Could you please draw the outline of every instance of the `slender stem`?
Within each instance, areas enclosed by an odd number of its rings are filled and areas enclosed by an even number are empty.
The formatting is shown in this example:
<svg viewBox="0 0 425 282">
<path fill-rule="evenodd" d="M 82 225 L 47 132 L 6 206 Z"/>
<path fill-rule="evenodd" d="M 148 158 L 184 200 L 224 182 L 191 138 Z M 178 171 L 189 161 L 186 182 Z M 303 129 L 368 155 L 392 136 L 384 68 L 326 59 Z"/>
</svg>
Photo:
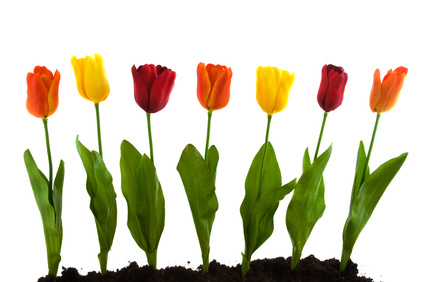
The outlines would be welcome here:
<svg viewBox="0 0 425 282">
<path fill-rule="evenodd" d="M 259 187 L 257 195 L 257 199 L 259 199 L 261 195 L 262 191 L 263 178 L 264 176 L 263 169 L 266 155 L 267 151 L 269 134 L 272 115 L 268 115 L 268 117 L 266 133 L 264 149 L 261 162 L 260 169 L 260 174 Z"/>
<path fill-rule="evenodd" d="M 46 143 L 47 152 L 49 165 L 49 180 L 48 184 L 49 192 L 49 199 L 52 200 L 51 198 L 52 196 L 52 186 L 53 188 L 52 181 L 53 174 L 52 171 L 52 160 L 50 146 L 48 129 L 47 120 L 47 118 L 42 118 L 44 126 Z"/>
<path fill-rule="evenodd" d="M 99 103 L 95 103 L 96 114 L 97 124 L 97 129 L 98 141 L 99 153 L 102 158 L 103 158 L 102 146 L 101 137 L 100 120 L 99 107 Z"/>
<path fill-rule="evenodd" d="M 150 152 L 150 156 L 152 163 L 154 162 L 153 155 L 153 144 L 152 139 L 151 126 L 150 117 L 150 113 L 147 112 L 146 114 L 147 118 L 148 133 L 149 137 Z"/>
<path fill-rule="evenodd" d="M 381 114 L 379 113 L 377 113 L 377 115 L 373 132 L 370 145 L 367 156 L 365 164 L 363 171 L 361 183 L 365 180 L 367 168 L 368 168 L 368 165 L 370 158 L 373 146 L 376 134 L 379 121 Z"/>
<path fill-rule="evenodd" d="M 210 134 L 211 123 L 211 119 L 213 111 L 208 111 L 208 117 L 207 134 L 206 140 L 205 155 L 205 161 L 208 165 L 208 154 Z"/>
<path fill-rule="evenodd" d="M 314 157 L 314 161 L 317 158 L 320 146 L 323 133 L 326 121 L 328 114 L 327 112 L 324 112 L 324 116 L 323 119 L 320 133 L 318 141 L 316 148 L 315 154 Z"/>
</svg>

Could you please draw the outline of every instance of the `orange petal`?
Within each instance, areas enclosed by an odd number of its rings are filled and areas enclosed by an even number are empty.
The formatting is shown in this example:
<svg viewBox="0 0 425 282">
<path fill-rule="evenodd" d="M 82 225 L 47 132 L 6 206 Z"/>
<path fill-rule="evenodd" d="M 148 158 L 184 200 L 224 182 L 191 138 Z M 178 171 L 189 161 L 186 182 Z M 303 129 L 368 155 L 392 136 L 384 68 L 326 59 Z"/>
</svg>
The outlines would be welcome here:
<svg viewBox="0 0 425 282">
<path fill-rule="evenodd" d="M 370 107 L 373 113 L 374 112 L 379 112 L 381 111 L 377 110 L 377 106 L 381 97 L 381 85 L 380 74 L 380 70 L 377 68 L 375 71 L 373 81 L 373 83 L 370 95 Z"/>
<path fill-rule="evenodd" d="M 197 77 L 198 81 L 197 86 L 197 95 L 199 103 L 206 109 L 209 110 L 207 106 L 207 101 L 211 91 L 211 85 L 209 79 L 208 73 L 204 63 L 199 63 L 197 69 Z"/>
</svg>

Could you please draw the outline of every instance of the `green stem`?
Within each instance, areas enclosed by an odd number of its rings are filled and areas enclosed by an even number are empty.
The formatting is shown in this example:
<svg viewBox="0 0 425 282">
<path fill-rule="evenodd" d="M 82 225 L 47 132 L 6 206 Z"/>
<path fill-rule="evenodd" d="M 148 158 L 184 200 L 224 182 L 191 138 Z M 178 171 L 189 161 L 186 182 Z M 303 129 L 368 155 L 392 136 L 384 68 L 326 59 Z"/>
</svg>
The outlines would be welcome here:
<svg viewBox="0 0 425 282">
<path fill-rule="evenodd" d="M 262 157 L 260 169 L 260 174 L 259 187 L 257 197 L 257 201 L 260 197 L 262 192 L 263 176 L 263 171 L 264 163 L 267 151 L 269 134 L 272 115 L 268 115 L 267 128 L 266 130 L 265 145 Z"/>
<path fill-rule="evenodd" d="M 102 158 L 103 158 L 102 146 L 101 137 L 100 120 L 99 107 L 99 103 L 95 103 L 95 105 L 94 103 L 96 111 L 97 129 L 98 141 L 99 153 Z"/>
<path fill-rule="evenodd" d="M 320 133 L 318 141 L 316 148 L 315 154 L 314 157 L 314 161 L 317 158 L 321 142 L 321 140 L 322 138 L 325 125 L 328 114 L 327 112 L 324 112 L 324 116 L 323 119 Z"/>
<path fill-rule="evenodd" d="M 155 270 L 157 267 L 157 250 L 153 251 L 152 253 L 146 252 L 147 260 L 148 260 L 148 264 L 154 268 Z"/>
<path fill-rule="evenodd" d="M 376 134 L 379 121 L 381 114 L 379 113 L 377 113 L 377 115 L 373 132 L 370 145 L 367 156 L 365 164 L 362 175 L 362 179 L 360 183 L 363 183 L 365 179 L 366 175 L 366 173 L 372 150 Z"/>
<path fill-rule="evenodd" d="M 42 118 L 44 126 L 46 143 L 47 152 L 49 165 L 49 179 L 48 183 L 49 193 L 49 200 L 52 204 L 53 203 L 52 196 L 52 186 L 53 188 L 52 182 L 52 174 L 53 176 L 52 169 L 52 160 L 50 146 L 48 129 L 47 120 L 47 118 Z"/>
<path fill-rule="evenodd" d="M 208 117 L 207 134 L 206 140 L 205 157 L 205 162 L 208 164 L 209 141 L 210 137 L 211 119 L 213 111 L 208 111 Z"/>
<path fill-rule="evenodd" d="M 150 117 L 150 113 L 147 112 L 146 114 L 147 118 L 148 133 L 149 137 L 150 152 L 150 156 L 152 163 L 154 163 L 153 154 L 153 144 L 152 139 L 151 126 Z"/>
</svg>

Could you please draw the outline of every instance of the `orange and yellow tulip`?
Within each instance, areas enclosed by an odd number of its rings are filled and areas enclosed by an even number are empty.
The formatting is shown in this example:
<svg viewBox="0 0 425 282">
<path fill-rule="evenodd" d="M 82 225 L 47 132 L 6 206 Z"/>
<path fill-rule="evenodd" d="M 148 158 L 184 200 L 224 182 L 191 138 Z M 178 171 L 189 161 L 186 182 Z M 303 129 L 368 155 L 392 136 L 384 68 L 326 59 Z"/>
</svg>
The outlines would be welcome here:
<svg viewBox="0 0 425 282">
<path fill-rule="evenodd" d="M 197 87 L 197 94 L 198 100 L 203 107 L 209 111 L 212 111 L 224 108 L 228 104 L 230 97 L 230 87 L 232 75 L 232 69 L 225 66 L 208 64 L 206 67 L 202 62 L 198 64 L 197 71 L 198 82 Z"/>
<path fill-rule="evenodd" d="M 256 95 L 257 101 L 261 108 L 265 112 L 269 115 L 272 115 L 283 110 L 286 107 L 289 96 L 290 91 L 295 77 L 294 73 L 291 74 L 287 71 L 281 70 L 276 67 L 265 67 L 259 66 L 257 69 L 257 80 L 256 84 L 257 90 Z"/>
<path fill-rule="evenodd" d="M 373 112 L 381 113 L 386 112 L 392 109 L 396 104 L 398 100 L 401 89 L 408 71 L 408 69 L 402 66 L 400 66 L 393 71 L 390 69 L 384 77 L 381 84 L 380 75 L 380 70 L 378 69 L 375 70 L 372 88 L 370 96 L 370 107 Z"/>
<path fill-rule="evenodd" d="M 60 77 L 60 73 L 56 70 L 54 76 L 52 72 L 45 67 L 36 66 L 33 73 L 28 73 L 26 78 L 27 82 L 27 95 L 26 106 L 29 113 L 36 117 L 44 119 L 53 114 L 56 110 L 58 106 L 58 93 Z"/>
<path fill-rule="evenodd" d="M 106 77 L 103 60 L 101 56 L 97 54 L 94 54 L 94 59 L 90 56 L 86 56 L 85 58 L 81 58 L 77 59 L 76 56 L 72 57 L 71 61 L 76 79 L 77 87 L 79 92 L 82 97 L 95 103 L 103 102 L 108 96 L 110 91 L 110 87 L 108 81 Z"/>
</svg>

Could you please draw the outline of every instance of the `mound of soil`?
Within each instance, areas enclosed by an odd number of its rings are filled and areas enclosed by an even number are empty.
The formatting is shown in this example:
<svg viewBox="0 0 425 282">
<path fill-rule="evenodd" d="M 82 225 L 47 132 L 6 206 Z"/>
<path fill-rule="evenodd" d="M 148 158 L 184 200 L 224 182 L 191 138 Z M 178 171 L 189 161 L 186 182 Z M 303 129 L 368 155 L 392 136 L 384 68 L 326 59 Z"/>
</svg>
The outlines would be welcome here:
<svg viewBox="0 0 425 282">
<path fill-rule="evenodd" d="M 86 276 L 80 275 L 75 268 L 63 268 L 62 275 L 56 278 L 56 282 L 89 281 L 103 282 L 110 281 L 135 282 L 144 281 L 170 281 L 191 282 L 206 281 L 211 282 L 216 281 L 225 282 L 242 281 L 246 282 L 253 281 L 308 281 L 317 282 L 350 281 L 357 281 L 361 282 L 372 281 L 372 279 L 358 276 L 357 264 L 348 261 L 346 269 L 343 273 L 339 273 L 339 260 L 333 259 L 322 261 L 318 260 L 312 255 L 301 260 L 298 266 L 294 270 L 290 270 L 290 258 L 260 259 L 251 262 L 251 268 L 245 277 L 241 277 L 241 268 L 240 264 L 232 267 L 220 264 L 214 260 L 210 264 L 208 273 L 202 273 L 202 266 L 199 266 L 197 270 L 188 269 L 181 266 L 169 267 L 157 270 L 149 266 L 139 267 L 136 262 L 132 262 L 126 267 L 113 272 L 108 271 L 104 276 L 97 272 L 89 272 Z M 38 282 L 51 282 L 55 281 L 55 277 L 49 276 L 38 279 Z"/>
</svg>

